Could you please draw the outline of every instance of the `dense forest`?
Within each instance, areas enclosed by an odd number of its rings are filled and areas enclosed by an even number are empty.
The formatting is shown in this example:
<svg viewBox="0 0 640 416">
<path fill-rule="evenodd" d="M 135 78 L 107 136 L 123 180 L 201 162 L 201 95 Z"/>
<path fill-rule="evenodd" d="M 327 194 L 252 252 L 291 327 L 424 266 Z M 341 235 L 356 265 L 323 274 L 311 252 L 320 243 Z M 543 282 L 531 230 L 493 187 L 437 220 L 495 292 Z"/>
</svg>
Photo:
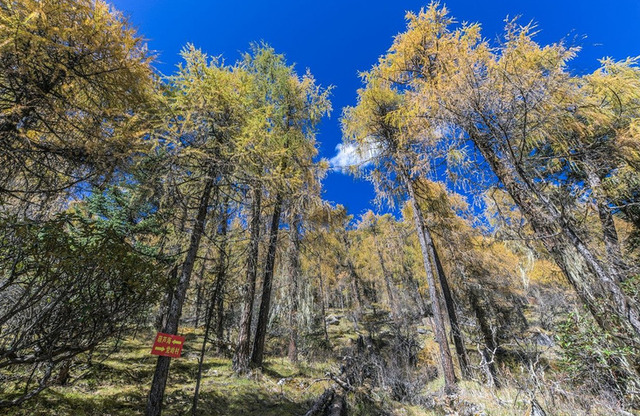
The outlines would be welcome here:
<svg viewBox="0 0 640 416">
<path fill-rule="evenodd" d="M 500 39 L 486 40 L 478 23 L 458 23 L 443 5 L 434 3 L 406 16 L 406 27 L 366 73 L 354 107 L 331 109 L 331 86 L 322 86 L 309 71 L 301 72 L 267 43 L 253 43 L 237 62 L 226 62 L 188 43 L 175 72 L 167 76 L 154 69 L 155 56 L 124 16 L 103 0 L 18 0 L 0 2 L 0 412 L 11 415 L 195 414 L 228 415 L 579 415 L 640 414 L 640 68 L 635 60 L 602 59 L 598 70 L 577 76 L 570 66 L 579 49 L 563 43 L 537 44 L 535 25 L 508 19 Z M 316 138 L 322 119 L 338 110 L 344 145 L 354 150 L 362 163 L 342 168 L 375 186 L 377 209 L 354 217 L 344 206 L 323 200 L 323 180 L 331 166 L 319 153 Z M 158 333 L 185 337 L 178 357 L 150 354 Z"/>
</svg>

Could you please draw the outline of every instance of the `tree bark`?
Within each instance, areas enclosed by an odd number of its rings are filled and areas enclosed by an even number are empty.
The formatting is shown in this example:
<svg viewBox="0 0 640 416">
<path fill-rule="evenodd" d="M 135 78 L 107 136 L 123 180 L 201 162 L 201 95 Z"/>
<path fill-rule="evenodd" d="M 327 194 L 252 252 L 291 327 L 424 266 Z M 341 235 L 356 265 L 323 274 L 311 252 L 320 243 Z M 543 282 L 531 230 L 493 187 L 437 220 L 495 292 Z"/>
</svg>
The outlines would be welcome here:
<svg viewBox="0 0 640 416">
<path fill-rule="evenodd" d="M 382 251 L 379 245 L 379 241 L 374 233 L 374 242 L 381 267 L 382 271 L 390 307 L 394 319 L 398 319 L 399 317 L 396 300 L 394 295 L 393 290 L 390 273 L 387 268 L 383 255 Z"/>
<path fill-rule="evenodd" d="M 215 298 L 212 297 L 211 301 L 208 306 L 206 310 L 205 325 L 205 331 L 200 353 L 198 365 L 198 369 L 196 379 L 196 383 L 193 400 L 192 409 L 192 415 L 196 416 L 197 410 L 202 372 L 204 357 L 208 340 L 212 317 L 214 312 L 215 302 Z"/>
<path fill-rule="evenodd" d="M 205 268 L 206 260 L 203 260 L 200 270 L 198 274 L 197 288 L 195 304 L 195 318 L 194 327 L 198 328 L 200 321 L 200 317 L 203 300 L 202 301 L 203 293 L 204 277 L 206 269 Z"/>
<path fill-rule="evenodd" d="M 155 327 L 157 332 L 162 332 L 166 325 L 167 319 L 167 314 L 166 312 L 169 308 L 171 304 L 174 293 L 173 291 L 169 290 L 163 297 L 155 322 Z M 178 279 L 178 272 L 179 268 L 176 264 L 169 273 L 170 277 L 170 282 L 169 287 L 177 285 Z"/>
<path fill-rule="evenodd" d="M 405 262 L 403 262 L 403 273 L 404 279 L 410 289 L 412 297 L 422 317 L 426 317 L 430 314 L 429 308 L 420 290 L 419 284 L 414 277 L 411 271 L 407 266 Z"/>
<path fill-rule="evenodd" d="M 220 290 L 216 299 L 216 307 L 215 309 L 217 314 L 216 325 L 216 331 L 217 353 L 221 354 L 225 351 L 224 332 L 224 283 L 220 286 Z"/>
<path fill-rule="evenodd" d="M 251 325 L 256 284 L 259 249 L 260 227 L 260 215 L 262 191 L 260 185 L 254 185 L 252 192 L 252 206 L 250 238 L 248 258 L 247 263 L 246 280 L 242 289 L 244 293 L 244 305 L 241 317 L 237 344 L 232 363 L 234 372 L 243 373 L 248 372 L 251 355 L 250 346 L 251 348 L 250 339 Z"/>
<path fill-rule="evenodd" d="M 436 248 L 432 238 L 430 236 L 431 244 L 431 252 L 435 264 L 447 311 L 451 328 L 451 332 L 463 379 L 469 378 L 469 364 L 462 334 L 460 328 L 456 310 L 452 293 L 449 285 Z M 430 234 L 428 227 L 424 232 Z"/>
<path fill-rule="evenodd" d="M 301 274 L 300 269 L 300 247 L 301 243 L 300 236 L 300 219 L 296 216 L 291 225 L 290 230 L 289 275 L 290 279 L 289 294 L 291 302 L 291 306 L 289 316 L 289 324 L 290 328 L 289 339 L 288 357 L 291 363 L 298 363 L 298 350 L 297 346 L 298 330 L 298 314 L 299 304 L 298 300 L 299 294 L 299 279 Z"/>
<path fill-rule="evenodd" d="M 184 301 L 191 277 L 195 261 L 205 227 L 205 223 L 215 179 L 214 170 L 210 168 L 199 204 L 198 210 L 185 260 L 182 265 L 181 274 L 173 295 L 170 300 L 169 308 L 166 314 L 167 318 L 162 332 L 174 335 L 177 334 L 178 327 Z M 161 414 L 163 398 L 169 371 L 170 357 L 160 356 L 158 358 L 150 391 L 148 397 L 145 414 L 147 416 L 157 416 Z"/>
<path fill-rule="evenodd" d="M 227 278 L 228 257 L 227 252 L 228 241 L 227 237 L 229 216 L 229 196 L 225 195 L 222 205 L 222 211 L 220 217 L 219 240 L 220 240 L 218 258 L 216 264 L 216 277 L 213 294 L 211 299 L 212 305 L 215 301 L 215 308 L 211 310 L 217 311 L 216 330 L 216 338 L 218 346 L 218 352 L 221 352 L 222 348 L 224 323 L 223 321 L 224 315 L 224 289 Z"/>
<path fill-rule="evenodd" d="M 352 261 L 348 258 L 347 262 L 349 273 L 350 274 L 353 293 L 353 300 L 354 306 L 358 315 L 361 313 L 363 305 L 362 302 L 362 298 L 360 292 L 359 276 Z"/>
<path fill-rule="evenodd" d="M 433 312 L 434 332 L 436 336 L 436 341 L 439 345 L 441 366 L 443 371 L 445 386 L 445 393 L 452 394 L 457 391 L 457 383 L 451 354 L 447 340 L 444 319 L 440 304 L 440 295 L 435 280 L 429 253 L 429 247 L 432 243 L 429 234 L 425 234 L 426 226 L 417 202 L 413 185 L 406 171 L 401 168 L 400 171 L 408 192 L 409 199 L 413 209 L 413 214 L 416 230 L 418 234 L 429 290 Z"/>
<path fill-rule="evenodd" d="M 324 285 L 324 280 L 321 269 L 321 265 L 318 263 L 318 273 L 320 293 L 320 297 L 321 311 L 323 327 L 324 335 L 327 346 L 331 345 L 328 333 L 326 318 L 325 294 Z"/>
<path fill-rule="evenodd" d="M 346 255 L 346 265 L 350 275 L 353 293 L 353 302 L 354 302 L 357 315 L 361 314 L 362 306 L 362 299 L 360 289 L 359 277 L 350 255 L 350 242 L 345 233 L 342 237 L 345 245 Z"/>
<path fill-rule="evenodd" d="M 310 409 L 304 416 L 319 416 L 326 415 L 335 395 L 335 389 L 331 388 L 325 390 L 321 396 L 315 401 Z"/>
<path fill-rule="evenodd" d="M 272 287 L 275 263 L 277 243 L 283 199 L 282 194 L 278 193 L 276 197 L 276 201 L 272 218 L 270 231 L 269 242 L 263 282 L 263 288 L 254 344 L 251 360 L 253 365 L 257 367 L 262 367 L 264 355 L 264 350 L 270 307 Z"/>
<path fill-rule="evenodd" d="M 211 327 L 212 318 L 217 308 L 221 308 L 220 303 L 222 296 L 222 289 L 226 280 L 227 264 L 227 245 L 228 211 L 228 196 L 225 196 L 222 206 L 222 211 L 220 217 L 220 226 L 218 230 L 218 238 L 220 242 L 218 255 L 216 263 L 216 278 L 213 292 L 206 311 L 205 331 L 199 358 L 198 369 L 192 409 L 192 416 L 197 415 L 197 410 L 202 372 L 204 357 Z M 205 268 L 206 261 L 203 261 L 203 271 Z"/>
<path fill-rule="evenodd" d="M 494 339 L 494 335 L 484 309 L 482 307 L 479 302 L 480 295 L 478 293 L 478 289 L 472 287 L 469 291 L 469 298 L 471 307 L 476 317 L 484 342 L 484 344 L 480 351 L 482 358 L 483 365 L 487 379 L 487 384 L 498 387 L 500 386 L 495 365 L 495 358 L 497 355 L 497 347 Z"/>
</svg>

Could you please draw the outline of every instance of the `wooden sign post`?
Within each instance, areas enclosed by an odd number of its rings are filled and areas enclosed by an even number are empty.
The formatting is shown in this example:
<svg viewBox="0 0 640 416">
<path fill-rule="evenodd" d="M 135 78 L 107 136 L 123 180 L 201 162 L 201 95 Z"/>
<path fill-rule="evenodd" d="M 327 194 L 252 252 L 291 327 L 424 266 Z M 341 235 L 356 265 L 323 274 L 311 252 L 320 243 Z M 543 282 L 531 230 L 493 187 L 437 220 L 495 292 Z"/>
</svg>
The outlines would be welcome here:
<svg viewBox="0 0 640 416">
<path fill-rule="evenodd" d="M 185 338 L 180 336 L 162 333 L 158 332 L 156 337 L 152 349 L 151 354 L 176 358 L 180 357 Z"/>
</svg>

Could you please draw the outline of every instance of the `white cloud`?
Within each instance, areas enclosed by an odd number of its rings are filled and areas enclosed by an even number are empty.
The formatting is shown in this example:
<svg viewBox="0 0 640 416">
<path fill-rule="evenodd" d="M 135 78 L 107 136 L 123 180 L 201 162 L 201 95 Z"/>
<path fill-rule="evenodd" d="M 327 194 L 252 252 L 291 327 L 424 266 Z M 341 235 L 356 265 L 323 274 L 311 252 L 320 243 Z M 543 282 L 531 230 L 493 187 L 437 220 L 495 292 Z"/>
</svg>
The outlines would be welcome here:
<svg viewBox="0 0 640 416">
<path fill-rule="evenodd" d="M 348 172 L 349 168 L 354 167 L 363 168 L 371 164 L 371 160 L 379 154 L 378 147 L 371 143 L 363 145 L 352 143 L 345 144 L 338 144 L 336 147 L 337 154 L 329 160 L 332 169 L 344 173 Z"/>
</svg>

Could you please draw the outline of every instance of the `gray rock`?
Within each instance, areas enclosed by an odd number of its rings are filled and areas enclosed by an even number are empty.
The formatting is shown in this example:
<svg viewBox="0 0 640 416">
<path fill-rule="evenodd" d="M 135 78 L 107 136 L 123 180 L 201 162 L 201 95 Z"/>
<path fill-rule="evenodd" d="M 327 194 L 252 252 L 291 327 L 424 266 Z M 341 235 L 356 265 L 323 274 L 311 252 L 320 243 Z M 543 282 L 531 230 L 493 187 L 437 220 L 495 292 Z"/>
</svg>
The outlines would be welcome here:
<svg viewBox="0 0 640 416">
<path fill-rule="evenodd" d="M 334 316 L 330 316 L 326 318 L 326 321 L 327 325 L 338 325 L 340 324 L 340 320 L 338 317 Z"/>
<path fill-rule="evenodd" d="M 541 332 L 535 332 L 532 337 L 533 341 L 538 345 L 540 346 L 551 347 L 554 345 L 554 341 L 546 334 Z"/>
</svg>

